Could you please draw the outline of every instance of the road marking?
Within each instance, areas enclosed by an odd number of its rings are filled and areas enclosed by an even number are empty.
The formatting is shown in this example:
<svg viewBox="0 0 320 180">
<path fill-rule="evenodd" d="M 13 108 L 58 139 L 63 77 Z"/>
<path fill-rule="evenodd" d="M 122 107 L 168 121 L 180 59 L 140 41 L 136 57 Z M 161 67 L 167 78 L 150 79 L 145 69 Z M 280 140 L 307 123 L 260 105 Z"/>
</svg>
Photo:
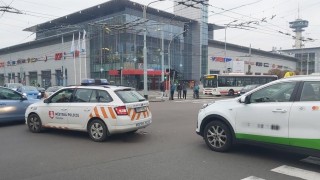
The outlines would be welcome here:
<svg viewBox="0 0 320 180">
<path fill-rule="evenodd" d="M 203 104 L 212 102 L 212 100 L 176 100 L 173 102 L 178 103 L 202 103 Z"/>
<path fill-rule="evenodd" d="M 286 175 L 303 179 L 308 180 L 319 180 L 320 178 L 320 173 L 315 172 L 302 169 L 289 166 L 284 165 L 282 166 L 281 166 L 271 170 L 271 171 Z"/>
<path fill-rule="evenodd" d="M 240 180 L 266 180 L 258 177 L 252 176 L 251 176 L 243 179 Z"/>
<path fill-rule="evenodd" d="M 301 160 L 300 161 L 313 164 L 318 165 L 320 165 L 320 158 L 310 156 L 306 158 Z"/>
</svg>

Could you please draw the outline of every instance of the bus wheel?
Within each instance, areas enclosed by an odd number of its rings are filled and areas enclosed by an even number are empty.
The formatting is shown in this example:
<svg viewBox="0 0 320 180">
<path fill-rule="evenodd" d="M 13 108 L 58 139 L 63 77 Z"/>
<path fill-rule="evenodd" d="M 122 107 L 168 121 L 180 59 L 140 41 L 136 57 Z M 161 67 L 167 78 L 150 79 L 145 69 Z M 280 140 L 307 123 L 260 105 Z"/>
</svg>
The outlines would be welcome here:
<svg viewBox="0 0 320 180">
<path fill-rule="evenodd" d="M 234 91 L 233 90 L 229 90 L 228 93 L 229 96 L 234 96 Z"/>
</svg>

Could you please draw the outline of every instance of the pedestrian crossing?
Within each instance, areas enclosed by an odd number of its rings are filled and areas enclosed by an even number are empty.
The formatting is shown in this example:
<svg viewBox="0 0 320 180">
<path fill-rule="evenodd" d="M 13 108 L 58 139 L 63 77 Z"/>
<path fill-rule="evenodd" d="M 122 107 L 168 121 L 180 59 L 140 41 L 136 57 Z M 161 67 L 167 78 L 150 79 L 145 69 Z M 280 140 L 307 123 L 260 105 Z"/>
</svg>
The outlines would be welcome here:
<svg viewBox="0 0 320 180">
<path fill-rule="evenodd" d="M 306 180 L 320 180 L 320 171 L 318 172 L 308 170 L 295 167 L 286 165 L 281 165 L 281 166 L 271 169 L 270 171 L 274 173 L 278 173 L 284 175 L 289 177 L 287 178 L 294 178 Z M 320 166 L 320 158 L 310 156 L 306 158 L 299 161 L 319 166 Z M 250 176 L 242 179 L 240 180 L 269 180 L 260 177 L 254 176 Z"/>
<path fill-rule="evenodd" d="M 185 99 L 187 100 L 181 99 L 183 100 L 180 99 L 172 101 L 175 103 L 187 103 L 202 104 L 209 103 L 214 101 L 214 99 L 189 99 L 191 100 Z"/>
</svg>

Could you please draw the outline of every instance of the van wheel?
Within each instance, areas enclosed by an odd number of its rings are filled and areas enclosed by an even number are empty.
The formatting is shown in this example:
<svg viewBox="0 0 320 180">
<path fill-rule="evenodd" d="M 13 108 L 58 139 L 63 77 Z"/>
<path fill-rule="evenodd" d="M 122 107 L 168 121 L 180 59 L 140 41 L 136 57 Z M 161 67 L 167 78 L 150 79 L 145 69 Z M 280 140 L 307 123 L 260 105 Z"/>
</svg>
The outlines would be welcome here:
<svg viewBox="0 0 320 180">
<path fill-rule="evenodd" d="M 234 91 L 233 90 L 229 90 L 228 93 L 229 96 L 234 96 Z"/>
<path fill-rule="evenodd" d="M 100 120 L 94 120 L 89 124 L 88 128 L 88 132 L 91 139 L 96 142 L 101 142 L 106 140 L 107 136 L 107 128 L 105 124 Z"/>
<path fill-rule="evenodd" d="M 29 130 L 34 133 L 38 133 L 41 132 L 42 128 L 42 125 L 40 117 L 36 114 L 32 114 L 28 116 L 27 123 Z"/>
<path fill-rule="evenodd" d="M 228 127 L 223 123 L 219 121 L 212 121 L 206 125 L 204 132 L 204 138 L 206 143 L 212 151 L 223 152 L 227 151 L 231 148 L 232 144 L 232 136 L 230 131 Z"/>
</svg>

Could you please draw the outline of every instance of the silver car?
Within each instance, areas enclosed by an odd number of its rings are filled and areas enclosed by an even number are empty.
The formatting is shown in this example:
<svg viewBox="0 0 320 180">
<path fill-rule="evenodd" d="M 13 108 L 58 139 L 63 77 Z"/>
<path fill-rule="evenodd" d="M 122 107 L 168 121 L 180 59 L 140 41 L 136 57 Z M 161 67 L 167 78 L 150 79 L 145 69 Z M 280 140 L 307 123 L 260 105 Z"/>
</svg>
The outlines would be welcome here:
<svg viewBox="0 0 320 180">
<path fill-rule="evenodd" d="M 5 82 L 4 87 L 7 87 L 8 88 L 16 91 L 19 87 L 24 86 L 20 83 L 6 83 Z"/>
<path fill-rule="evenodd" d="M 0 122 L 19 121 L 24 121 L 24 115 L 26 110 L 29 105 L 39 101 L 40 100 L 34 99 L 29 99 L 25 96 L 11 89 L 3 87 L 0 87 L 0 114 L 1 114 L 0 118 Z"/>
</svg>

